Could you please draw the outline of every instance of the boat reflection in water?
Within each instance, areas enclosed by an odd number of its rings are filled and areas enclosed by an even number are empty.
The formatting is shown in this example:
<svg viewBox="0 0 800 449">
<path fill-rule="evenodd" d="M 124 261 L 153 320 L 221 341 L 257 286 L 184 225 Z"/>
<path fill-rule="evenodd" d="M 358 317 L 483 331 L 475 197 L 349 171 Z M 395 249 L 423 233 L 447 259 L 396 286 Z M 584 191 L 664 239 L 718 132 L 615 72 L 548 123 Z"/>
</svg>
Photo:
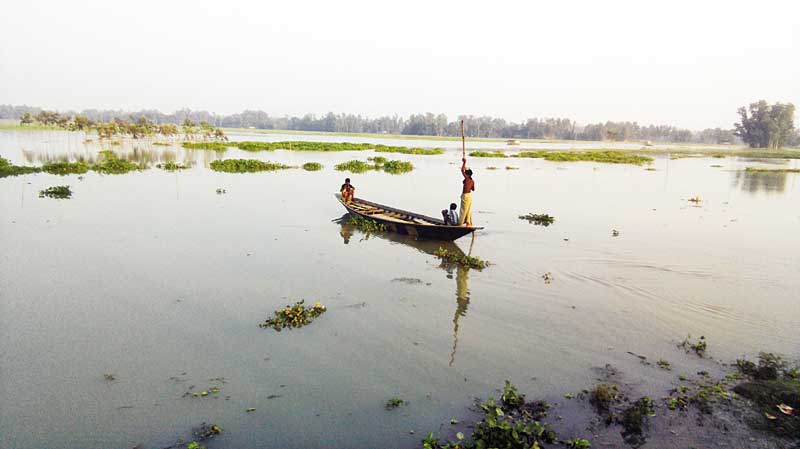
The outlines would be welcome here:
<svg viewBox="0 0 800 449">
<path fill-rule="evenodd" d="M 464 255 L 463 251 L 453 241 L 425 240 L 418 240 L 411 236 L 388 232 L 380 233 L 371 233 L 362 231 L 349 223 L 349 215 L 345 214 L 335 221 L 341 225 L 340 234 L 344 244 L 348 244 L 354 235 L 360 234 L 360 242 L 374 237 L 412 247 L 421 252 L 434 256 L 436 251 L 441 248 L 458 255 Z M 456 280 L 455 296 L 457 305 L 453 319 L 453 347 L 450 355 L 449 366 L 454 366 L 458 342 L 459 319 L 467 314 L 470 297 L 468 283 L 470 267 L 442 262 L 439 267 L 446 271 L 447 278 Z"/>
</svg>

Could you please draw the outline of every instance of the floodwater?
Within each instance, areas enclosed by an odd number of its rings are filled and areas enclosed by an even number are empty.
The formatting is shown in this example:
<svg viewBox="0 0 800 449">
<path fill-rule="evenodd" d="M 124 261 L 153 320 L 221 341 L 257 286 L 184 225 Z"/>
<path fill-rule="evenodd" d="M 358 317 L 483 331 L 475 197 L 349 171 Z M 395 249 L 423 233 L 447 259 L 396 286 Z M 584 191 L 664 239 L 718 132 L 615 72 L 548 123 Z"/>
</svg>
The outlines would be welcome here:
<svg viewBox="0 0 800 449">
<path fill-rule="evenodd" d="M 475 172 L 474 219 L 486 229 L 453 245 L 493 264 L 482 271 L 442 267 L 432 254 L 441 244 L 364 233 L 337 222 L 345 211 L 333 196 L 345 176 L 352 178 L 359 197 L 434 216 L 458 198 L 460 153 L 454 149 L 441 156 L 382 155 L 413 162 L 416 170 L 406 175 L 340 173 L 332 169 L 340 161 L 366 158 L 374 153 L 193 151 L 128 142 L 112 149 L 129 158 L 151 164 L 167 160 L 194 163 L 193 168 L 175 174 L 155 169 L 121 175 L 58 176 L 42 174 L 0 179 L 0 446 L 4 449 L 166 447 L 202 421 L 222 425 L 224 434 L 207 444 L 210 448 L 412 448 L 430 431 L 447 433 L 451 417 L 463 419 L 474 397 L 484 397 L 508 379 L 531 397 L 556 396 L 592 385 L 592 368 L 610 363 L 644 386 L 659 374 L 627 352 L 669 360 L 677 374 L 695 362 L 675 345 L 688 335 L 706 337 L 710 356 L 727 362 L 765 349 L 800 358 L 800 174 L 755 174 L 742 171 L 747 166 L 798 167 L 798 161 L 659 157 L 651 167 L 509 159 L 469 160 Z M 101 148 L 77 133 L 0 131 L 0 155 L 18 164 L 94 158 Z M 326 304 L 328 311 L 307 328 L 277 332 L 257 326 L 275 310 L 299 299 Z M 272 160 L 294 165 L 316 160 L 326 166 L 320 173 L 297 170 L 241 174 L 215 173 L 206 166 L 218 157 Z M 38 190 L 67 183 L 73 189 L 71 200 L 38 198 Z M 550 214 L 557 219 L 550 227 L 535 226 L 516 217 L 529 212 Z M 320 136 L 234 135 L 233 139 L 311 140 Z M 409 401 L 409 405 L 387 412 L 382 405 L 393 395 Z M 183 395 L 216 386 L 221 392 L 200 398 Z M 442 142 L 414 141 L 413 146 L 440 146 Z"/>
</svg>

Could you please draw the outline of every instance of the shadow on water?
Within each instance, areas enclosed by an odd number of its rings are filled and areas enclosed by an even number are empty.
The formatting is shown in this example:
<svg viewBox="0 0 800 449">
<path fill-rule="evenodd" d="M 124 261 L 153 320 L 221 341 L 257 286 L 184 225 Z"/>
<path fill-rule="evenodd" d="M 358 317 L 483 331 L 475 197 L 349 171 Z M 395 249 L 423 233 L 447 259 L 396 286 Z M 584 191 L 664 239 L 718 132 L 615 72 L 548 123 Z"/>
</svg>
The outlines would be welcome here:
<svg viewBox="0 0 800 449">
<path fill-rule="evenodd" d="M 349 215 L 345 214 L 334 221 L 340 225 L 340 234 L 344 244 L 348 244 L 355 235 L 359 234 L 358 243 L 372 238 L 376 238 L 411 247 L 428 255 L 434 256 L 436 251 L 440 248 L 459 255 L 464 255 L 463 250 L 452 241 L 418 240 L 411 236 L 392 233 L 371 233 L 362 231 L 349 223 Z M 466 316 L 470 299 L 468 284 L 470 268 L 463 266 L 442 261 L 438 267 L 445 271 L 447 279 L 451 279 L 455 277 L 456 285 L 455 295 L 456 299 L 456 308 L 453 319 L 453 345 L 449 361 L 449 366 L 454 367 L 458 343 L 459 322 L 460 318 Z M 474 244 L 474 233 L 471 240 Z M 470 253 L 473 246 L 470 245 Z"/>
<path fill-rule="evenodd" d="M 785 191 L 787 182 L 787 176 L 792 174 L 784 172 L 757 172 L 740 170 L 733 172 L 732 185 L 743 191 L 751 193 L 766 192 L 776 192 L 781 193 Z"/>
</svg>

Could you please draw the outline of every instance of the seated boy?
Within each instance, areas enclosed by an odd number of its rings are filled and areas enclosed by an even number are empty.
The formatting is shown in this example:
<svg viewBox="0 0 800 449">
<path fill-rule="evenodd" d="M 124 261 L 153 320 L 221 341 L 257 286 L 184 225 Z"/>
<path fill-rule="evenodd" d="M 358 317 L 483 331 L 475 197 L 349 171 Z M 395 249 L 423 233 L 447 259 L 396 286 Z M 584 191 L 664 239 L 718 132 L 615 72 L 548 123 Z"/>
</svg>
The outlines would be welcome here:
<svg viewBox="0 0 800 449">
<path fill-rule="evenodd" d="M 344 183 L 341 187 L 340 191 L 342 196 L 342 200 L 345 202 L 351 202 L 354 197 L 355 192 L 355 188 L 350 182 L 350 178 L 346 178 Z"/>
<path fill-rule="evenodd" d="M 443 220 L 444 218 L 445 225 L 451 225 L 453 226 L 458 225 L 458 218 L 456 214 L 456 210 L 457 206 L 455 203 L 451 203 L 449 210 L 442 210 Z"/>
</svg>

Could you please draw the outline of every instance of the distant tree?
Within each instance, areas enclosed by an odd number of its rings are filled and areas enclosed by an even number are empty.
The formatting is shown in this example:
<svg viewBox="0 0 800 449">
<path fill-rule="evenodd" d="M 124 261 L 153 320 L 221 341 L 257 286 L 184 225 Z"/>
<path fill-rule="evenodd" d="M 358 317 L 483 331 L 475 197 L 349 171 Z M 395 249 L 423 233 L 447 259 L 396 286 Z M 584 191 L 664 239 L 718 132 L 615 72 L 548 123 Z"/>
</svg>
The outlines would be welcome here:
<svg viewBox="0 0 800 449">
<path fill-rule="evenodd" d="M 749 111 L 744 107 L 739 108 L 740 123 L 735 123 L 735 135 L 739 137 L 752 148 L 763 148 L 778 149 L 786 145 L 792 137 L 794 130 L 794 116 L 795 106 L 790 103 L 785 104 L 777 103 L 769 105 L 766 101 L 762 100 L 749 105 Z"/>
<path fill-rule="evenodd" d="M 33 115 L 29 112 L 25 112 L 22 116 L 19 122 L 23 125 L 28 125 L 32 124 L 34 120 Z"/>
</svg>

